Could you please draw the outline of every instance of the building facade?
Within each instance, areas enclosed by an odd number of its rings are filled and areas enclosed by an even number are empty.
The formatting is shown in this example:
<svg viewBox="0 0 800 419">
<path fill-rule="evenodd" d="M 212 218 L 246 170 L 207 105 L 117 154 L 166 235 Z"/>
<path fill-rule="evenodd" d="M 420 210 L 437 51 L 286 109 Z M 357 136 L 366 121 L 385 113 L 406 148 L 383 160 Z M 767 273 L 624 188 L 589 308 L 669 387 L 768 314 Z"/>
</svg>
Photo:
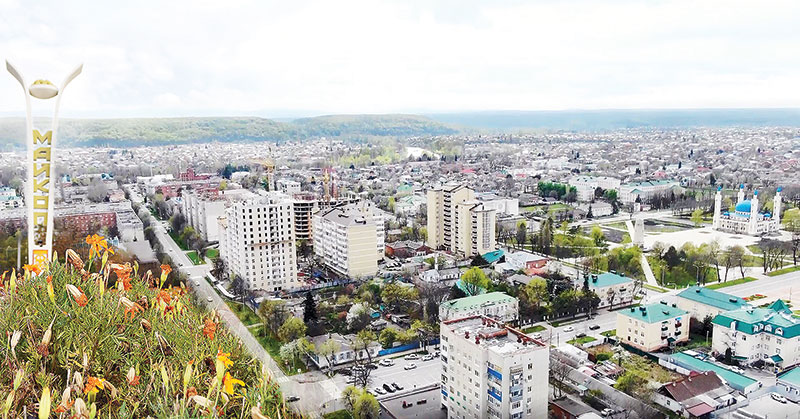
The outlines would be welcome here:
<svg viewBox="0 0 800 419">
<path fill-rule="evenodd" d="M 382 259 L 385 249 L 385 240 L 383 214 L 365 202 L 361 202 L 319 211 L 313 216 L 313 239 L 315 256 L 319 257 L 325 265 L 340 275 L 351 277 L 359 277 L 374 276 L 377 272 L 377 266 L 378 260 Z"/>
<path fill-rule="evenodd" d="M 517 320 L 519 311 L 518 299 L 501 292 L 488 293 L 446 301 L 441 304 L 439 310 L 439 318 L 443 321 L 460 318 L 483 315 L 504 322 L 513 322 Z"/>
<path fill-rule="evenodd" d="M 620 185 L 619 190 L 619 200 L 623 203 L 627 204 L 634 203 L 638 196 L 642 201 L 658 195 L 668 194 L 673 191 L 677 190 L 681 187 L 678 182 L 667 180 L 656 180 L 652 181 L 638 182 Z"/>
<path fill-rule="evenodd" d="M 745 308 L 749 308 L 749 304 L 741 298 L 728 294 L 707 288 L 698 286 L 691 286 L 677 294 L 677 307 L 683 309 L 690 313 L 691 318 L 695 321 L 702 322 L 707 316 L 713 318 L 718 315 L 728 311 L 737 310 Z"/>
<path fill-rule="evenodd" d="M 0 187 L 0 209 L 10 209 L 21 208 L 23 205 L 23 201 L 21 197 L 17 196 L 15 189 L 8 187 Z"/>
<path fill-rule="evenodd" d="M 604 190 L 618 190 L 620 186 L 620 180 L 616 178 L 603 176 L 574 176 L 569 181 L 569 185 L 576 188 L 578 201 L 585 202 L 589 202 L 595 200 L 595 191 L 598 187 Z"/>
<path fill-rule="evenodd" d="M 491 418 L 510 418 L 515 419 L 530 418 L 547 419 L 548 401 L 549 349 L 547 345 L 499 322 L 485 316 L 474 316 L 442 322 L 440 330 L 441 366 L 441 404 L 447 411 L 448 418 L 470 419 Z"/>
<path fill-rule="evenodd" d="M 474 200 L 474 191 L 463 185 L 445 185 L 427 191 L 427 219 L 428 245 L 434 249 L 442 249 L 455 251 L 456 245 L 456 205 L 462 202 Z"/>
<path fill-rule="evenodd" d="M 715 197 L 713 224 L 713 229 L 754 236 L 780 230 L 780 216 L 782 204 L 781 191 L 779 186 L 773 200 L 773 213 L 760 212 L 758 190 L 754 191 L 753 198 L 749 200 L 745 200 L 744 185 L 740 185 L 736 205 L 733 212 L 722 210 L 722 198 L 721 187 L 718 187 Z"/>
<path fill-rule="evenodd" d="M 225 212 L 225 216 L 218 220 L 220 231 L 220 256 L 225 259 L 231 271 L 242 278 L 251 290 L 275 291 L 294 288 L 298 285 L 294 231 L 292 223 L 292 202 L 286 195 L 274 192 L 246 200 L 233 203 Z"/>
<path fill-rule="evenodd" d="M 617 311 L 617 322 L 616 335 L 620 342 L 648 352 L 654 351 L 682 342 L 689 341 L 689 319 L 686 311 L 664 303 L 656 303 L 645 306 L 634 307 Z"/>
<path fill-rule="evenodd" d="M 612 272 L 607 272 L 600 274 L 593 274 L 588 277 L 588 281 L 589 289 L 597 294 L 600 300 L 598 308 L 610 307 L 611 308 L 630 305 L 633 301 L 633 292 L 634 284 L 632 279 Z"/>
<path fill-rule="evenodd" d="M 749 308 L 730 311 L 717 315 L 713 320 L 713 332 L 712 351 L 721 354 L 727 354 L 729 349 L 731 357 L 743 363 L 749 364 L 759 361 L 783 369 L 798 364 L 800 360 L 800 319 L 794 317 L 791 309 L 781 300 L 777 300 L 766 308 Z"/>
</svg>

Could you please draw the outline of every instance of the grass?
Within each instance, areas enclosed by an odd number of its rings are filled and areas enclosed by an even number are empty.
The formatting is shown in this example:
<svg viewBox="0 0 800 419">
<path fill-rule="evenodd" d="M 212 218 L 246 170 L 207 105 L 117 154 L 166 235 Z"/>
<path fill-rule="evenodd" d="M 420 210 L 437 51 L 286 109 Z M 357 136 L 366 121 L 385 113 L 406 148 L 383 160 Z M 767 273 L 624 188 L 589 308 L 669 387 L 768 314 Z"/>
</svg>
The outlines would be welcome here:
<svg viewBox="0 0 800 419">
<path fill-rule="evenodd" d="M 716 289 L 743 284 L 757 280 L 757 278 L 749 277 L 742 278 L 725 282 L 711 284 L 706 286 L 706 288 L 711 289 Z"/>
<path fill-rule="evenodd" d="M 183 251 L 189 250 L 188 248 L 182 239 L 170 229 L 168 233 L 169 235 Z"/>
<path fill-rule="evenodd" d="M 200 259 L 196 251 L 191 251 L 186 253 L 187 257 L 191 260 L 194 265 L 200 265 L 205 264 L 205 261 Z"/>
<path fill-rule="evenodd" d="M 757 245 L 748 245 L 747 248 L 748 249 L 754 254 L 755 254 L 759 255 L 763 253 L 759 246 Z"/>
<path fill-rule="evenodd" d="M 592 342 L 597 340 L 596 338 L 589 336 L 584 336 L 584 337 L 572 339 L 566 342 L 577 346 L 582 345 L 586 343 Z"/>
<path fill-rule="evenodd" d="M 343 410 L 340 410 L 325 414 L 323 416 L 324 419 L 353 419 L 352 415 L 345 409 L 341 409 Z"/>
<path fill-rule="evenodd" d="M 601 333 L 602 336 L 609 337 L 616 336 L 616 329 L 611 329 L 613 330 L 610 330 L 602 332 Z"/>
<path fill-rule="evenodd" d="M 246 326 L 249 326 L 262 323 L 259 317 L 253 311 L 241 304 L 230 301 L 226 302 L 228 306 Z"/>
<path fill-rule="evenodd" d="M 705 335 L 697 334 L 690 334 L 689 340 L 685 345 L 684 349 L 693 349 L 703 347 L 709 347 L 711 344 L 711 334 L 707 340 Z"/>
<path fill-rule="evenodd" d="M 529 327 L 522 330 L 524 334 L 525 333 L 528 334 L 542 331 L 546 329 L 544 326 L 539 325 L 536 325 Z"/>
<path fill-rule="evenodd" d="M 654 291 L 662 293 L 670 292 L 667 289 L 656 286 L 651 285 L 646 283 L 643 283 L 642 286 L 643 288 Z"/>
<path fill-rule="evenodd" d="M 619 229 L 627 231 L 627 224 L 624 222 L 613 222 L 615 223 L 605 224 L 603 225 L 607 227 Z"/>
<path fill-rule="evenodd" d="M 206 250 L 206 257 L 210 259 L 213 259 L 219 256 L 219 250 L 214 248 L 210 248 Z"/>
<path fill-rule="evenodd" d="M 785 274 L 797 271 L 800 271 L 800 265 L 795 265 L 797 266 L 792 266 L 778 270 L 773 271 L 766 274 L 766 275 L 771 277 Z"/>
</svg>

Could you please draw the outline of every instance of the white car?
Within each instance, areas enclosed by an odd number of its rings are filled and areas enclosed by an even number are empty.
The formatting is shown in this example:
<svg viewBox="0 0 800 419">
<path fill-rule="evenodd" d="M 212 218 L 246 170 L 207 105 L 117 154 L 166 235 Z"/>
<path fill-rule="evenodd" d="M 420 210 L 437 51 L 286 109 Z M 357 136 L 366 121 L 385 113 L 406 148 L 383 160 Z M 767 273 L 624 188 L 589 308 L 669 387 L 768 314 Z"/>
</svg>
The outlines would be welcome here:
<svg viewBox="0 0 800 419">
<path fill-rule="evenodd" d="M 432 354 L 427 354 L 429 355 L 425 355 L 422 359 L 422 361 L 429 361 L 434 359 L 436 357 Z"/>
<path fill-rule="evenodd" d="M 563 330 L 563 332 L 570 332 L 574 331 L 574 330 L 573 326 L 566 326 Z"/>
<path fill-rule="evenodd" d="M 537 333 L 533 333 L 531 336 L 533 339 L 540 340 L 542 339 L 542 334 L 539 332 L 535 332 Z"/>
<path fill-rule="evenodd" d="M 199 280 L 195 280 L 194 283 L 195 286 L 199 286 L 200 285 L 200 281 Z"/>
<path fill-rule="evenodd" d="M 607 416 L 608 416 L 615 412 L 612 409 L 608 408 L 604 408 L 601 412 L 602 416 L 606 417 Z"/>
<path fill-rule="evenodd" d="M 380 365 L 385 366 L 392 366 L 394 365 L 394 361 L 391 359 L 386 358 L 379 361 L 379 363 Z"/>
<path fill-rule="evenodd" d="M 779 394 L 775 393 L 771 393 L 770 395 L 772 399 L 778 402 L 783 403 L 787 403 L 787 399 L 783 396 Z"/>
<path fill-rule="evenodd" d="M 419 359 L 419 355 L 417 354 L 409 354 L 404 357 L 405 360 L 417 360 Z"/>
<path fill-rule="evenodd" d="M 207 302 L 213 302 L 213 298 L 210 296 L 206 298 Z"/>
<path fill-rule="evenodd" d="M 416 364 L 412 362 L 404 366 L 404 369 L 407 370 L 415 369 L 417 366 Z"/>
</svg>

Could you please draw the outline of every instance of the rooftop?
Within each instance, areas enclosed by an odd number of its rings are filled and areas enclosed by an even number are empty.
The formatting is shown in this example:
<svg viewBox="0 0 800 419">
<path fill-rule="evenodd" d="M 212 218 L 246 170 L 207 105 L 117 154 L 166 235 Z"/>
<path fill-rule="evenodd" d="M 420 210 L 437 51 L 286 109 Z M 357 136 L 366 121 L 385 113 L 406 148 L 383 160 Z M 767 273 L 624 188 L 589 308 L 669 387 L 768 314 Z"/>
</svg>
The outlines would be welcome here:
<svg viewBox="0 0 800 419">
<path fill-rule="evenodd" d="M 778 380 L 790 383 L 795 386 L 800 386 L 800 368 L 794 368 L 782 374 L 783 375 L 778 376 Z"/>
<path fill-rule="evenodd" d="M 678 297 L 683 298 L 703 304 L 715 307 L 725 311 L 737 310 L 747 306 L 749 304 L 741 298 L 728 294 L 707 288 L 698 286 L 691 286 L 678 294 Z"/>
<path fill-rule="evenodd" d="M 475 308 L 487 304 L 492 304 L 500 302 L 508 302 L 516 299 L 502 292 L 492 292 L 490 293 L 482 294 L 474 296 L 466 297 L 448 301 L 441 304 L 441 307 L 454 310 L 461 310 L 471 308 Z"/>
<path fill-rule="evenodd" d="M 522 332 L 507 326 L 497 321 L 485 316 L 472 316 L 443 322 L 443 326 L 449 328 L 454 334 L 462 336 L 465 339 L 471 341 L 487 350 L 502 354 L 506 354 L 526 350 L 547 348 L 547 345 L 526 335 Z"/>
<path fill-rule="evenodd" d="M 726 312 L 716 316 L 713 321 L 714 324 L 726 327 L 730 327 L 733 321 L 737 330 L 749 334 L 753 334 L 761 332 L 768 332 L 786 338 L 790 338 L 800 336 L 800 320 L 794 316 L 790 308 L 783 301 L 779 299 L 766 308 L 745 308 Z"/>
<path fill-rule="evenodd" d="M 629 309 L 621 310 L 617 312 L 618 314 L 629 317 L 649 323 L 655 323 L 673 319 L 680 316 L 688 315 L 688 312 L 679 308 L 663 303 L 656 303 L 644 306 L 632 307 Z"/>
<path fill-rule="evenodd" d="M 685 353 L 677 353 L 670 356 L 670 358 L 684 366 L 688 369 L 699 372 L 712 371 L 722 378 L 732 387 L 740 391 L 742 391 L 751 385 L 756 383 L 756 380 L 750 378 L 712 363 L 699 359 Z"/>
<path fill-rule="evenodd" d="M 602 288 L 625 283 L 631 283 L 632 279 L 626 277 L 618 274 L 609 272 L 606 272 L 598 275 L 594 275 L 590 278 L 589 283 L 590 288 Z"/>
</svg>

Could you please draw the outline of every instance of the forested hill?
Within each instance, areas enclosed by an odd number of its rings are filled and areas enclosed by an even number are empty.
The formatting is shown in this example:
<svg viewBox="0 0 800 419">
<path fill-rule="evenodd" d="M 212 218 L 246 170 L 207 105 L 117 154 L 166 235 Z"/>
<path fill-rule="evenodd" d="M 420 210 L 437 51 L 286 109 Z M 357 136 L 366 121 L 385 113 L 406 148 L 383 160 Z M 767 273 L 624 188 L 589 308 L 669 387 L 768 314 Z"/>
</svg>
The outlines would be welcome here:
<svg viewBox="0 0 800 419">
<path fill-rule="evenodd" d="M 251 117 L 208 117 L 105 119 L 65 119 L 60 121 L 59 140 L 62 146 L 100 146 L 104 145 L 124 147 L 215 141 L 282 141 L 296 139 L 308 139 L 322 136 L 335 137 L 405 136 L 450 134 L 458 131 L 447 125 L 422 116 L 410 115 L 336 115 L 300 119 L 288 122 L 280 122 L 265 118 Z M 24 135 L 24 118 L 1 118 L 0 123 L 0 150 L 22 146 Z"/>
</svg>

